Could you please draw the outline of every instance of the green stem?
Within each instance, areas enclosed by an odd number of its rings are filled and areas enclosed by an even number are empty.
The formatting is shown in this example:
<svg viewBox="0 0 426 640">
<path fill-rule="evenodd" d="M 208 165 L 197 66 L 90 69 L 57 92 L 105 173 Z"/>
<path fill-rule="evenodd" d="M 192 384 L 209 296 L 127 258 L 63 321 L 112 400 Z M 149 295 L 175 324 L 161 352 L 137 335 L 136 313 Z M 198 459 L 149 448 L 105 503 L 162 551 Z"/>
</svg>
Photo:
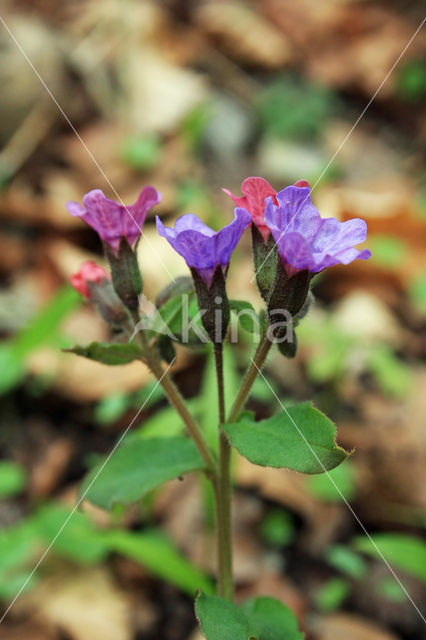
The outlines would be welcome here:
<svg viewBox="0 0 426 640">
<path fill-rule="evenodd" d="M 227 421 L 229 423 L 237 420 L 244 406 L 256 378 L 259 373 L 262 369 L 272 344 L 267 335 L 264 335 L 261 339 L 255 353 L 243 379 L 242 383 L 230 411 Z"/>
<path fill-rule="evenodd" d="M 219 420 L 219 458 L 218 479 L 215 489 L 217 528 L 218 574 L 218 595 L 232 602 L 234 593 L 232 563 L 232 537 L 231 504 L 232 493 L 231 478 L 231 447 L 227 437 L 221 426 L 225 421 L 224 381 L 223 376 L 223 344 L 215 344 L 214 347 L 218 392 Z"/>
<path fill-rule="evenodd" d="M 150 345 L 145 333 L 143 330 L 138 333 L 138 338 L 143 349 L 146 362 L 151 371 L 161 385 L 170 403 L 175 409 L 182 419 L 185 426 L 197 447 L 206 464 L 209 476 L 214 484 L 216 483 L 217 462 L 203 434 L 196 421 L 189 410 L 182 395 L 166 370 L 164 370 L 158 357 L 154 349 Z M 132 316 L 136 323 L 138 316 L 136 311 Z"/>
</svg>

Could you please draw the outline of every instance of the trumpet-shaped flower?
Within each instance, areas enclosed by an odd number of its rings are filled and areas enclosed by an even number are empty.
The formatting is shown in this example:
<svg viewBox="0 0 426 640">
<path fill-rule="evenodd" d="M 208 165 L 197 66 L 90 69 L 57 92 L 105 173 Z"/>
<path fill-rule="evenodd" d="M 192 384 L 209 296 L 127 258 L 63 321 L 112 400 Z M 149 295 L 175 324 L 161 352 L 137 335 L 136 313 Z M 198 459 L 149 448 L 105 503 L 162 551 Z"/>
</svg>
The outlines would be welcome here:
<svg viewBox="0 0 426 640">
<path fill-rule="evenodd" d="M 236 196 L 229 190 L 224 188 L 222 189 L 227 195 L 231 197 L 237 206 L 246 209 L 250 214 L 252 218 L 252 222 L 258 227 L 265 241 L 266 241 L 271 231 L 266 224 L 264 219 L 265 205 L 265 198 L 272 197 L 273 202 L 277 205 L 276 196 L 276 191 L 264 178 L 258 177 L 248 177 L 243 182 L 241 186 L 241 191 L 244 195 L 241 197 Z M 303 179 L 294 184 L 298 187 L 309 187 L 309 183 Z"/>
<path fill-rule="evenodd" d="M 309 187 L 299 186 L 289 186 L 276 194 L 276 203 L 272 197 L 267 197 L 265 211 L 265 223 L 271 231 L 284 267 L 289 275 L 297 271 L 306 269 L 312 273 L 316 273 L 326 268 L 341 263 L 346 265 L 356 259 L 366 260 L 372 255 L 368 249 L 359 250 L 354 247 L 366 240 L 367 226 L 365 221 L 359 218 L 341 222 L 334 218 L 323 218 L 311 201 Z"/>
<path fill-rule="evenodd" d="M 231 255 L 237 244 L 244 230 L 251 221 L 251 216 L 247 211 L 241 208 L 236 208 L 234 220 L 228 225 L 216 232 L 203 223 L 198 217 L 192 214 L 183 215 L 177 219 L 174 228 L 165 227 L 157 216 L 157 229 L 160 235 L 166 238 L 175 251 L 183 257 L 190 268 L 195 268 L 209 287 L 214 273 L 218 265 L 225 269 L 229 263 Z"/>
<path fill-rule="evenodd" d="M 147 186 L 142 189 L 136 202 L 128 207 L 106 197 L 100 189 L 96 189 L 89 192 L 83 197 L 83 206 L 73 201 L 67 203 L 67 209 L 71 215 L 80 217 L 99 234 L 100 238 L 117 254 L 120 243 L 122 237 L 126 238 L 131 247 L 140 236 L 147 213 L 152 207 L 160 202 L 162 196 L 151 186 Z"/>
</svg>

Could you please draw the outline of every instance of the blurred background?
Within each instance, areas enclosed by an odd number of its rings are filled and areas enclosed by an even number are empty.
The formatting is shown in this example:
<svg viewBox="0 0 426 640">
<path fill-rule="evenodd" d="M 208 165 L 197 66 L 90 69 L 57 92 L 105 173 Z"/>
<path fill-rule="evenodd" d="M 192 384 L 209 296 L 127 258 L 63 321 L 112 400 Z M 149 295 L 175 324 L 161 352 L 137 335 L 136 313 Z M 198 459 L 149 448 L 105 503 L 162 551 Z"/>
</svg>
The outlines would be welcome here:
<svg viewBox="0 0 426 640">
<path fill-rule="evenodd" d="M 234 207 L 219 187 L 238 192 L 247 175 L 263 175 L 278 190 L 300 178 L 316 183 L 313 200 L 323 216 L 366 218 L 372 259 L 330 269 L 316 279 L 314 307 L 299 328 L 299 352 L 294 361 L 271 355 L 266 371 L 272 386 L 283 401 L 311 399 L 338 424 L 340 445 L 356 451 L 350 460 L 331 473 L 341 494 L 327 478 L 259 468 L 240 458 L 235 465 L 235 568 L 239 599 L 265 593 L 280 599 L 294 609 L 308 640 L 418 640 L 423 629 L 421 617 L 365 535 L 343 498 L 359 517 L 420 610 L 425 604 L 426 559 L 421 537 L 425 523 L 426 307 L 426 176 L 422 158 L 426 128 L 424 104 L 426 82 L 424 29 L 418 34 L 349 138 L 341 143 L 423 19 L 421 1 L 283 0 L 243 1 L 150 0 L 69 0 L 17 0 L 1 3 L 0 198 L 0 404 L 0 600 L 3 613 L 24 583 L 26 588 L 0 626 L 1 640 L 197 640 L 191 595 L 199 584 L 211 589 L 213 562 L 211 498 L 197 476 L 170 483 L 135 507 L 105 512 L 88 504 L 75 513 L 36 572 L 31 571 L 71 511 L 83 476 L 99 457 L 109 451 L 154 387 L 149 375 L 138 363 L 112 368 L 62 352 L 60 348 L 109 338 L 105 325 L 66 283 L 84 259 L 103 260 L 97 235 L 66 212 L 64 204 L 95 188 L 132 204 L 144 184 L 153 184 L 163 195 L 162 203 L 148 218 L 139 248 L 147 295 L 152 300 L 172 275 L 185 274 L 185 264 L 155 232 L 153 213 L 170 222 L 183 213 L 194 212 L 216 229 L 230 221 Z M 210 354 L 184 351 L 174 366 L 176 380 L 192 405 L 206 429 L 215 429 L 214 382 L 205 371 Z M 157 389 L 133 427 L 132 437 L 170 433 L 181 427 Z M 249 233 L 245 235 L 228 271 L 230 295 L 261 305 L 252 280 Z M 249 334 L 226 358 L 227 392 L 231 399 L 251 349 Z M 270 416 L 278 405 L 271 390 L 259 380 L 249 405 L 259 418 Z M 49 95 L 25 55 L 45 82 Z"/>
</svg>

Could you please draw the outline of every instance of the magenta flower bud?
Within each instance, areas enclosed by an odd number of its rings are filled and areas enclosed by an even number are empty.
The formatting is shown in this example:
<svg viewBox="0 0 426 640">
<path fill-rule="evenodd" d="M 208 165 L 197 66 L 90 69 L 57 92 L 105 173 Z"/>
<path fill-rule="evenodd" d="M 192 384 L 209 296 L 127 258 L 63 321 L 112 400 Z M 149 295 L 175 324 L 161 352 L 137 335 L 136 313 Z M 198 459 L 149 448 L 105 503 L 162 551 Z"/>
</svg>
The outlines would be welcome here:
<svg viewBox="0 0 426 640">
<path fill-rule="evenodd" d="M 302 270 L 307 270 L 312 274 L 319 272 L 328 267 L 339 264 L 348 264 L 357 259 L 366 260 L 372 255 L 368 249 L 359 250 L 353 247 L 365 241 L 368 227 L 363 219 L 352 219 L 341 223 L 335 218 L 323 218 L 310 200 L 310 187 L 289 186 L 276 194 L 277 205 L 272 197 L 267 197 L 265 212 L 265 221 L 271 231 L 277 246 L 280 257 L 288 276 Z"/>
<path fill-rule="evenodd" d="M 70 214 L 81 218 L 98 233 L 100 237 L 113 251 L 117 255 L 121 239 L 126 238 L 129 245 L 132 246 L 140 236 L 147 213 L 151 208 L 160 202 L 161 196 L 153 186 L 147 186 L 142 189 L 136 202 L 128 206 L 124 206 L 106 197 L 100 189 L 96 189 L 89 192 L 83 197 L 83 206 L 75 202 L 69 202 L 65 205 Z"/>
<path fill-rule="evenodd" d="M 92 261 L 86 261 L 81 266 L 78 272 L 77 272 L 70 277 L 70 283 L 81 295 L 90 300 L 91 295 L 89 287 L 89 283 L 101 284 L 105 280 L 110 281 L 110 278 L 107 272 L 103 268 Z"/>
<path fill-rule="evenodd" d="M 173 229 L 165 226 L 157 216 L 156 220 L 158 233 L 167 239 L 170 244 L 185 260 L 188 266 L 198 272 L 209 288 L 215 271 L 219 265 L 223 271 L 229 263 L 231 255 L 239 241 L 242 234 L 251 221 L 250 214 L 242 208 L 236 208 L 234 220 L 218 232 L 214 231 L 206 225 L 196 216 L 192 214 L 187 214 L 178 218 Z"/>
</svg>

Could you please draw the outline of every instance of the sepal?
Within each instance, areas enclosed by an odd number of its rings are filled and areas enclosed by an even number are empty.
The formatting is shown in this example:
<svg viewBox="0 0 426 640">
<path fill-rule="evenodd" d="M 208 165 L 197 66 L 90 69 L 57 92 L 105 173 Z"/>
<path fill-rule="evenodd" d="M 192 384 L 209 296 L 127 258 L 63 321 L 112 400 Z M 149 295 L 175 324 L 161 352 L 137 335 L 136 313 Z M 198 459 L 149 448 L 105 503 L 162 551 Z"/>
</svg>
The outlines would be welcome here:
<svg viewBox="0 0 426 640">
<path fill-rule="evenodd" d="M 92 282 L 88 282 L 87 285 L 90 295 L 90 299 L 97 309 L 102 318 L 109 324 L 115 326 L 120 326 L 130 318 L 127 310 L 116 293 L 110 281 L 105 278 L 100 283 Z"/>
<path fill-rule="evenodd" d="M 114 253 L 108 245 L 105 245 L 106 255 L 110 263 L 113 286 L 119 297 L 127 308 L 133 311 L 137 310 L 139 305 L 139 297 L 143 290 L 143 285 L 136 254 L 132 249 L 125 237 L 122 237 L 120 243 L 117 254 Z"/>
<path fill-rule="evenodd" d="M 275 279 L 268 303 L 268 311 L 270 315 L 274 310 L 281 309 L 289 312 L 292 316 L 296 316 L 302 309 L 308 295 L 309 289 L 309 285 L 312 275 L 308 270 L 302 270 L 297 272 L 289 277 L 282 263 L 280 257 L 277 260 L 277 266 Z"/>
<path fill-rule="evenodd" d="M 268 302 L 274 283 L 276 274 L 278 254 L 276 244 L 271 234 L 265 240 L 259 228 L 253 222 L 251 226 L 252 236 L 252 241 L 254 265 L 257 286 L 263 299 Z"/>
<path fill-rule="evenodd" d="M 213 275 L 211 282 L 209 286 L 195 268 L 191 268 L 194 284 L 203 325 L 210 339 L 214 344 L 218 344 L 222 343 L 225 337 L 230 319 L 230 307 L 226 292 L 225 279 L 224 272 L 219 264 Z"/>
</svg>

